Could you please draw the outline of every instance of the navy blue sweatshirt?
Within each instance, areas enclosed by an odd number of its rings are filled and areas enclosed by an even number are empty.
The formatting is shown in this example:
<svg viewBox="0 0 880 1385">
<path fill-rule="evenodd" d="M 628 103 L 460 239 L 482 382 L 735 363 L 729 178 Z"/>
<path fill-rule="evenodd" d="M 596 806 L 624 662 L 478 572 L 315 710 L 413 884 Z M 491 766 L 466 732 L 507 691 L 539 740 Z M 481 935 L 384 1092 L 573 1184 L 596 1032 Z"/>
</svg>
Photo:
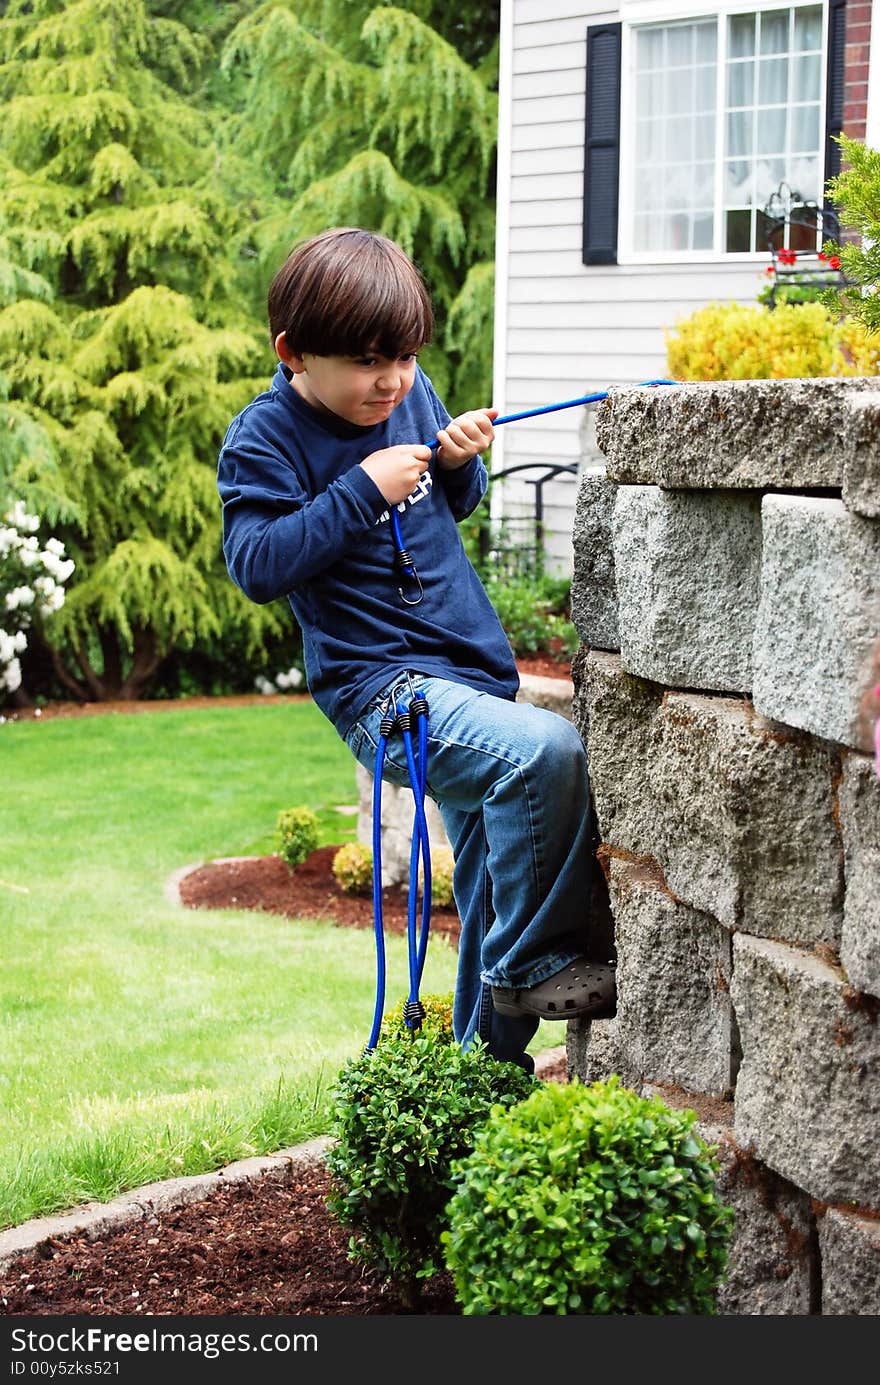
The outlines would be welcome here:
<svg viewBox="0 0 880 1385">
<path fill-rule="evenodd" d="M 223 549 L 230 576 L 249 598 L 261 604 L 286 595 L 302 630 L 307 682 L 315 701 L 343 736 L 371 700 L 397 672 L 408 669 L 443 678 L 513 700 L 519 682 L 512 651 L 495 612 L 463 548 L 456 524 L 474 510 L 487 489 L 486 469 L 478 456 L 458 470 L 442 469 L 434 456 L 414 492 L 398 508 L 403 544 L 412 557 L 425 594 L 417 606 L 401 601 L 399 586 L 410 596 L 411 583 L 394 568 L 394 546 L 387 501 L 359 463 L 373 452 L 399 444 L 430 443 L 450 418 L 420 366 L 410 392 L 385 422 L 366 428 L 317 412 L 292 388 L 289 369 L 280 364 L 269 390 L 252 401 L 230 424 L 218 460 L 218 488 L 223 504 Z"/>
</svg>

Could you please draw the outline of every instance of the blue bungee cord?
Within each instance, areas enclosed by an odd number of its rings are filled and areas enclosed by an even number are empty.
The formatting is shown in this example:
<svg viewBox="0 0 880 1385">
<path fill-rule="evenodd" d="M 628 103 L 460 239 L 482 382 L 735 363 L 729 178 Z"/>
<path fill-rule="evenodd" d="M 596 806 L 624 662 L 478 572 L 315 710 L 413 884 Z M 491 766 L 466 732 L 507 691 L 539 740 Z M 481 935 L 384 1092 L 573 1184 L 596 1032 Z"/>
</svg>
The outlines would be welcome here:
<svg viewBox="0 0 880 1385">
<path fill-rule="evenodd" d="M 423 589 L 412 556 L 404 545 L 401 532 L 398 506 L 392 506 L 390 512 L 390 519 L 395 552 L 394 559 L 395 568 L 410 581 L 416 594 L 412 596 L 407 595 L 402 584 L 397 589 L 403 602 L 408 605 L 418 605 L 423 597 Z M 521 411 L 494 419 L 494 427 L 541 415 L 601 401 L 609 396 L 610 388 L 585 396 Z M 640 382 L 633 388 L 644 388 L 676 384 L 674 380 L 660 378 Z M 440 445 L 436 438 L 423 444 L 434 452 Z"/>
<path fill-rule="evenodd" d="M 377 951 L 377 989 L 372 1030 L 366 1048 L 367 1052 L 373 1051 L 378 1041 L 383 1017 L 386 979 L 382 893 L 381 828 L 381 795 L 382 775 L 388 740 L 395 730 L 401 731 L 414 800 L 415 813 L 410 860 L 407 930 L 410 989 L 404 1009 L 404 1022 L 411 1031 L 419 1029 L 425 1013 L 419 994 L 429 935 L 431 900 L 431 874 L 429 836 L 424 804 L 426 792 L 428 702 L 407 678 L 411 698 L 408 708 L 403 698 L 398 700 L 399 687 L 393 690 L 383 707 L 375 758 L 372 807 L 373 823 L 373 889 L 374 923 Z M 417 936 L 416 921 L 419 853 L 422 857 L 422 902 L 421 925 Z M 417 724 L 418 762 L 413 748 L 412 737 L 413 720 Z"/>
<path fill-rule="evenodd" d="M 381 832 L 381 784 L 388 739 L 397 728 L 401 731 L 415 807 L 410 863 L 407 928 L 410 990 L 404 1009 L 404 1021 L 412 1033 L 419 1029 L 425 1013 L 419 994 L 429 936 L 431 897 L 431 872 L 429 838 L 424 806 L 427 780 L 427 701 L 407 678 L 411 698 L 408 709 L 404 700 L 396 700 L 405 687 L 395 686 L 383 707 L 375 759 L 372 808 L 373 822 L 373 886 L 374 924 L 377 952 L 377 990 L 373 1024 L 366 1051 L 371 1052 L 378 1042 L 384 1010 L 386 973 L 382 899 Z M 412 557 L 402 542 L 398 506 L 391 506 L 390 513 L 395 568 L 411 582 L 416 595 L 408 596 L 401 585 L 397 589 L 405 605 L 417 605 L 423 599 L 423 588 Z M 495 418 L 494 427 L 549 413 L 598 402 L 608 397 L 608 390 Z M 420 930 L 416 941 L 418 867 L 420 855 L 422 863 L 422 910 Z M 655 379 L 639 382 L 637 388 L 676 384 L 670 379 Z M 418 724 L 418 761 L 412 747 L 412 719 Z M 423 445 L 434 451 L 440 446 L 437 438 Z"/>
</svg>

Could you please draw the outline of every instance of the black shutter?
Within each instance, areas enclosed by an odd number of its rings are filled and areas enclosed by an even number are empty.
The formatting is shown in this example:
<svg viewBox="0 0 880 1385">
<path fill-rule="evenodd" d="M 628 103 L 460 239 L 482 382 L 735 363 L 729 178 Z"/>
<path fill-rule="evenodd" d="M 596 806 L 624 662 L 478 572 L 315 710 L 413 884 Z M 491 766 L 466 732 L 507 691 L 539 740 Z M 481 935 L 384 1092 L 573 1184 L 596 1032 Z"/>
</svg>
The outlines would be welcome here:
<svg viewBox="0 0 880 1385">
<path fill-rule="evenodd" d="M 588 26 L 587 33 L 584 197 L 583 226 L 583 261 L 587 264 L 612 264 L 617 262 L 620 114 L 621 23 Z"/>
<path fill-rule="evenodd" d="M 825 182 L 841 173 L 841 147 L 833 141 L 832 136 L 839 136 L 843 128 L 845 54 L 846 0 L 830 0 L 829 4 L 825 139 L 825 161 L 824 176 Z"/>
</svg>

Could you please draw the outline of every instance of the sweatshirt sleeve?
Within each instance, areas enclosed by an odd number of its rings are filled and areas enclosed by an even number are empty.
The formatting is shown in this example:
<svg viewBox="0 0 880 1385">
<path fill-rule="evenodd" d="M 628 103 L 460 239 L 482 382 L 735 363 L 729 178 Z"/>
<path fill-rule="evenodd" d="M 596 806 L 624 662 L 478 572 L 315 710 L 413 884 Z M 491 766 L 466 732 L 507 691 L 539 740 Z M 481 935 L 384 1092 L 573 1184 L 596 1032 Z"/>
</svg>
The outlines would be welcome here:
<svg viewBox="0 0 880 1385">
<path fill-rule="evenodd" d="M 450 509 L 457 523 L 466 518 L 476 509 L 486 492 L 488 485 L 488 475 L 482 456 L 478 454 L 459 469 L 446 469 L 438 462 L 434 470 L 435 480 L 439 480 L 446 494 Z M 437 423 L 437 430 L 444 428 L 451 420 L 451 416 L 434 389 L 429 377 L 424 376 L 427 392 Z"/>
<path fill-rule="evenodd" d="M 267 440 L 240 426 L 227 438 L 218 460 L 217 484 L 223 507 L 223 551 L 230 577 L 250 599 L 262 605 L 290 593 L 298 584 L 311 579 L 348 553 L 353 540 L 376 522 L 387 504 L 370 476 L 357 464 L 314 498 L 309 497 L 293 465 Z"/>
</svg>

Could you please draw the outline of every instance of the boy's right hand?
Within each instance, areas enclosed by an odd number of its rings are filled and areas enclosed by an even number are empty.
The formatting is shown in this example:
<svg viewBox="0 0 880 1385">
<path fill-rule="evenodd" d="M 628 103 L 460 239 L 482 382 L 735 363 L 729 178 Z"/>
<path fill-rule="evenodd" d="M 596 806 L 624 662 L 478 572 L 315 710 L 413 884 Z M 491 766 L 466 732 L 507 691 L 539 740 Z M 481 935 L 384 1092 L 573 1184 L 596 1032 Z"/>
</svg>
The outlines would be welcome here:
<svg viewBox="0 0 880 1385">
<path fill-rule="evenodd" d="M 371 454 L 360 464 L 374 482 L 389 505 L 396 505 L 407 498 L 415 489 L 422 474 L 427 470 L 431 457 L 431 450 L 424 444 L 394 446 Z"/>
</svg>

